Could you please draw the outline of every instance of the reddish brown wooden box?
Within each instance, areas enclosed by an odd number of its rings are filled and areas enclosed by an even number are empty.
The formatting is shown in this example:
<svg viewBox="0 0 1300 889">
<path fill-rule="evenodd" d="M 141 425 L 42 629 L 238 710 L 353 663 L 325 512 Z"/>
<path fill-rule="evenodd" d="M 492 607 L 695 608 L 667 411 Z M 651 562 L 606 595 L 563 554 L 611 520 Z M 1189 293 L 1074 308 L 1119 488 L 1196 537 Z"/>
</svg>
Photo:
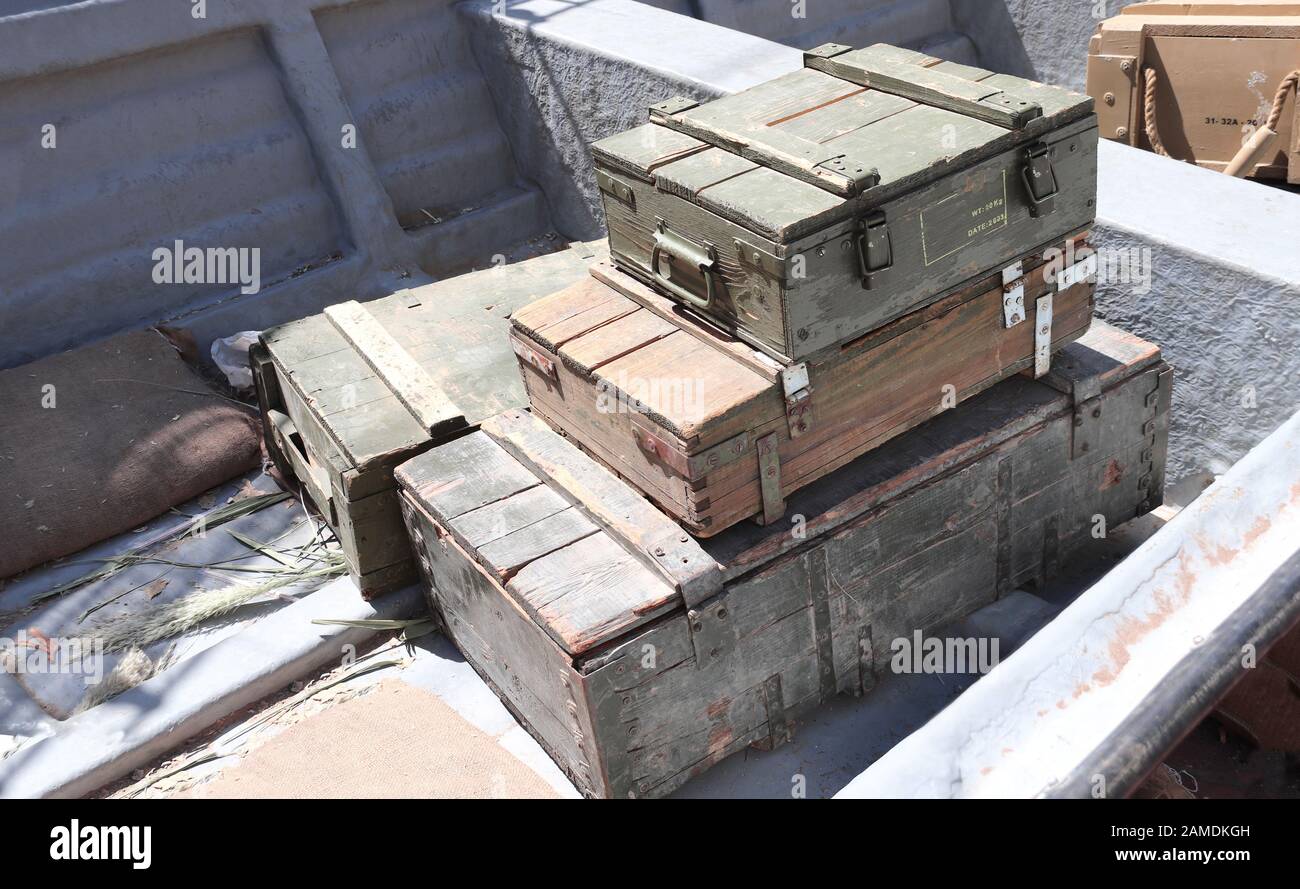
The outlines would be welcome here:
<svg viewBox="0 0 1300 889">
<path fill-rule="evenodd" d="M 1041 248 L 1011 267 L 848 343 L 827 349 L 798 364 L 784 366 L 692 317 L 636 279 L 606 265 L 593 267 L 593 277 L 520 309 L 512 317 L 512 339 L 533 411 L 642 491 L 699 536 L 710 536 L 751 515 L 767 523 L 783 514 L 785 497 L 899 434 L 1022 370 L 1046 373 L 1052 353 L 1083 335 L 1091 322 L 1094 290 L 1084 261 L 1058 275 Z"/>
</svg>

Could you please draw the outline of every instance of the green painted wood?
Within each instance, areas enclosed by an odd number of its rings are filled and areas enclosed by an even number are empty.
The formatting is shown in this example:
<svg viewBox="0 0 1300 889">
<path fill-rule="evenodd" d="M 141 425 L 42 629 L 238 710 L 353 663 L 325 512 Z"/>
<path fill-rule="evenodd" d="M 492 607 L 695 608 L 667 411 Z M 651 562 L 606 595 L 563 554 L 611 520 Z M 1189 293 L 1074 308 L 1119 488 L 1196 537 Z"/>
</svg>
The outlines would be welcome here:
<svg viewBox="0 0 1300 889">
<path fill-rule="evenodd" d="M 433 439 L 369 363 L 322 313 L 264 331 L 262 365 L 257 381 L 264 414 L 274 408 L 290 417 L 301 445 L 296 457 L 324 481 L 308 487 L 308 495 L 341 539 L 355 578 L 374 593 L 383 592 L 375 583 L 408 581 L 415 571 L 401 533 L 401 521 L 394 493 L 393 470 L 397 465 L 433 445 Z M 471 424 L 527 402 L 508 340 L 509 316 L 514 310 L 587 275 L 590 264 L 606 255 L 604 244 L 576 244 L 571 248 L 513 264 L 469 273 L 368 302 L 361 308 L 418 365 L 422 373 Z M 361 523 L 348 512 L 385 491 L 383 517 Z M 296 473 L 271 441 L 272 457 L 292 478 Z"/>
<path fill-rule="evenodd" d="M 614 184 L 603 191 L 612 256 L 619 265 L 665 292 L 676 287 L 700 302 L 708 292 L 705 277 L 685 263 L 667 275 L 672 288 L 657 280 L 651 263 L 659 222 L 675 238 L 717 255 L 713 303 L 699 312 L 782 363 L 800 360 L 925 305 L 977 276 L 996 271 L 1027 251 L 1090 226 L 1095 218 L 1097 129 L 1091 99 L 1059 88 L 942 61 L 913 51 L 881 45 L 810 60 L 809 67 L 704 105 L 653 109 L 651 123 L 592 145 L 598 173 Z M 1059 190 L 1049 213 L 1038 209 L 1026 185 L 1027 151 L 1047 148 Z M 858 255 L 864 219 L 884 217 L 894 262 L 865 276 Z M 826 74 L 832 69 L 870 84 L 871 65 L 878 75 L 874 86 Z M 873 184 L 852 185 L 853 176 L 871 171 Z"/>
<path fill-rule="evenodd" d="M 916 64 L 897 58 L 893 47 L 869 47 L 825 59 L 809 58 L 806 63 L 812 68 L 850 82 L 985 121 L 1009 129 L 1023 128 L 1030 120 L 1042 116 L 1042 106 L 1024 97 L 950 72 Z"/>
<path fill-rule="evenodd" d="M 1154 469 L 1166 445 L 1168 401 L 1160 388 L 1165 367 L 1156 348 L 1098 321 L 1089 335 L 1069 348 L 1053 385 L 1015 377 L 793 495 L 789 508 L 805 517 L 805 535 L 796 541 L 785 526 L 736 526 L 702 545 L 722 567 L 726 582 L 716 595 L 690 609 L 677 597 L 657 606 L 653 618 L 623 629 L 630 595 L 651 577 L 605 530 L 528 563 L 506 583 L 492 582 L 448 528 L 413 490 L 411 521 L 420 551 L 432 568 L 431 598 L 463 653 L 585 793 L 599 797 L 664 796 L 701 771 L 748 747 L 782 744 L 803 717 L 836 693 L 863 694 L 889 662 L 892 639 L 933 633 L 1018 584 L 1049 575 L 1087 540 L 1097 514 L 1115 523 L 1156 505 L 1137 480 Z M 1105 418 L 1097 450 L 1081 459 L 1071 456 L 1076 392 L 1098 392 Z M 574 652 L 572 627 L 599 625 L 602 614 L 610 629 L 601 642 Z M 411 462 L 434 461 L 440 448 Z"/>
</svg>

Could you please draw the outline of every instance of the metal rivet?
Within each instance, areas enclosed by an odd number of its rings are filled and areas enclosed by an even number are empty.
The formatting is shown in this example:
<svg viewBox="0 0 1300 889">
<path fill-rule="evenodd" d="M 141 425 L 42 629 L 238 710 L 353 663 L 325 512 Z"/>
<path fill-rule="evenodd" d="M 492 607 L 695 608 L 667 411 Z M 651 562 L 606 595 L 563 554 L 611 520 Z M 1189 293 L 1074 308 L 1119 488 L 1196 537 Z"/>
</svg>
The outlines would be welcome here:
<svg viewBox="0 0 1300 889">
<path fill-rule="evenodd" d="M 1104 96 L 1104 100 L 1107 105 L 1114 105 L 1116 100 L 1115 94 L 1108 92 Z"/>
<path fill-rule="evenodd" d="M 1122 71 L 1128 72 L 1132 67 L 1132 62 L 1128 60 L 1122 61 L 1120 66 Z"/>
<path fill-rule="evenodd" d="M 1126 137 L 1128 134 L 1128 130 L 1126 126 L 1121 126 L 1116 129 L 1115 134 L 1117 137 L 1122 138 Z"/>
</svg>

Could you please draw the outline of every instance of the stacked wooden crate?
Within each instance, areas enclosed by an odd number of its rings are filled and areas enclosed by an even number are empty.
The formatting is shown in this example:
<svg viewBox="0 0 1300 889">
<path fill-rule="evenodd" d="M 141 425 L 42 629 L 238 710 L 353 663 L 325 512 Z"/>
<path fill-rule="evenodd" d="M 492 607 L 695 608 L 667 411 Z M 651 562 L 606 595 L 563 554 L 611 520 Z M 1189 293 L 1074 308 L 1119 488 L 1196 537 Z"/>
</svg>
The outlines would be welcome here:
<svg viewBox="0 0 1300 889">
<path fill-rule="evenodd" d="M 1234 175 L 1300 184 L 1300 96 L 1300 3 L 1277 0 L 1215 0 L 1211 2 L 1153 0 L 1126 6 L 1119 14 L 1100 23 L 1088 46 L 1087 90 L 1096 100 L 1102 137 Z"/>
<path fill-rule="evenodd" d="M 652 107 L 648 124 L 601 141 L 592 148 L 609 226 L 610 263 L 593 264 L 588 277 L 513 312 L 510 340 L 532 406 L 486 419 L 478 429 L 398 467 L 403 512 L 431 602 L 464 655 L 584 792 L 597 796 L 661 796 L 738 749 L 788 741 L 799 717 L 836 694 L 868 691 L 891 657 L 891 640 L 932 632 L 1025 582 L 1042 581 L 1093 535 L 1161 503 L 1171 376 L 1156 347 L 1092 319 L 1094 262 L 1085 237 L 1094 217 L 1097 127 L 1087 96 L 882 45 L 860 50 L 830 44 L 805 53 L 805 68 L 704 106 L 676 98 Z"/>
<path fill-rule="evenodd" d="M 440 442 L 469 432 L 480 420 L 527 401 L 505 338 L 510 312 L 586 274 L 588 265 L 606 255 L 600 245 L 577 244 L 566 249 L 506 266 L 494 267 L 407 290 L 365 304 L 349 303 L 265 331 L 250 355 L 269 455 L 284 478 L 295 481 L 337 536 L 359 589 L 368 598 L 413 583 L 419 577 L 402 523 L 392 471 L 397 465 Z"/>
</svg>

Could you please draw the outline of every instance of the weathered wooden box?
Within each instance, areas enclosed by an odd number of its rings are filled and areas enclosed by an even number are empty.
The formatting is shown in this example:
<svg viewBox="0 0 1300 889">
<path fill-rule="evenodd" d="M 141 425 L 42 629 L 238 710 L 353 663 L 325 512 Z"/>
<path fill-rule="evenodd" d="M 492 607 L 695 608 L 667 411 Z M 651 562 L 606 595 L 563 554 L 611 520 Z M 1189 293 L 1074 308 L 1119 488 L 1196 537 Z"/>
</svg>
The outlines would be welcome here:
<svg viewBox="0 0 1300 889">
<path fill-rule="evenodd" d="M 830 43 L 805 53 L 805 68 L 705 105 L 677 98 L 652 107 L 650 123 L 594 143 L 593 152 L 614 262 L 781 361 L 795 360 L 883 325 L 1013 261 L 1019 255 L 1087 228 L 1095 216 L 1097 129 L 1090 98 L 1061 89 L 880 44 L 859 51 Z"/>
<path fill-rule="evenodd" d="M 1162 493 L 1171 373 L 1156 348 L 1098 321 L 1086 337 L 1064 350 L 1044 382 L 1016 376 L 798 492 L 788 526 L 740 524 L 709 540 L 697 541 L 605 469 L 528 413 L 514 410 L 484 422 L 479 431 L 429 451 L 398 468 L 403 507 L 432 603 L 462 652 L 584 793 L 606 797 L 661 796 L 746 745 L 779 745 L 795 730 L 798 717 L 838 693 L 861 694 L 887 666 L 891 640 L 933 631 L 1024 583 L 1045 578 L 1097 528 L 1114 526 L 1159 504 Z"/>
<path fill-rule="evenodd" d="M 1221 172 L 1271 116 L 1275 97 L 1284 77 L 1300 68 L 1300 4 L 1279 2 L 1174 2 L 1160 0 L 1128 6 L 1118 15 L 1101 22 L 1088 47 L 1087 90 L 1096 101 L 1101 137 L 1150 150 L 1160 145 L 1169 156 Z M 1270 146 L 1247 164 L 1240 175 L 1300 183 L 1300 110 L 1293 85 L 1284 95 Z M 1153 140 L 1149 120 L 1155 123 Z"/>
<path fill-rule="evenodd" d="M 414 581 L 417 576 L 401 518 L 392 472 L 396 465 L 489 416 L 527 401 L 506 341 L 510 312 L 587 274 L 588 265 L 606 255 L 601 244 L 581 244 L 545 256 L 447 279 L 364 304 L 348 304 L 265 331 L 250 354 L 268 450 L 281 473 L 297 482 L 339 538 L 354 578 L 367 598 Z"/>
<path fill-rule="evenodd" d="M 592 268 L 595 276 L 517 310 L 512 316 L 512 339 L 533 411 L 642 491 L 698 536 L 711 536 L 748 517 L 768 524 L 784 514 L 785 497 L 895 436 L 1022 370 L 1048 373 L 1051 354 L 1083 335 L 1091 324 L 1094 286 L 1088 276 L 1095 258 L 1085 244 L 1056 244 L 1058 254 L 1089 257 L 1057 275 L 1040 250 L 1011 267 L 848 343 L 825 350 L 797 365 L 784 367 L 745 345 L 673 311 L 674 304 L 632 277 L 606 266 Z"/>
</svg>

